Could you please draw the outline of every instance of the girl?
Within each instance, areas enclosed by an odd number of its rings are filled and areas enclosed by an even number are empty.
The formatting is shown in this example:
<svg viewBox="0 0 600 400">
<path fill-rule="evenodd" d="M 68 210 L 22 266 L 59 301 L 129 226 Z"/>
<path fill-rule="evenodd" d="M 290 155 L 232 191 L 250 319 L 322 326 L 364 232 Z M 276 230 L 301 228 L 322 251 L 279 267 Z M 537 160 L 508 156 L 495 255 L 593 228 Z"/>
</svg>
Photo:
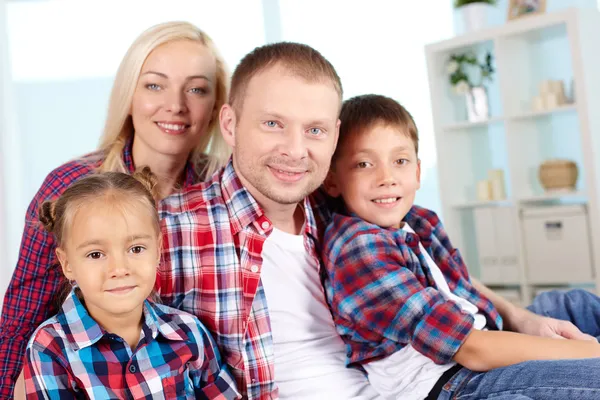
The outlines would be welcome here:
<svg viewBox="0 0 600 400">
<path fill-rule="evenodd" d="M 190 314 L 152 302 L 148 298 L 152 293 L 159 261 L 161 236 L 156 205 L 151 191 L 156 189 L 156 182 L 148 167 L 133 176 L 117 172 L 110 172 L 88 176 L 74 183 L 54 202 L 46 201 L 40 206 L 39 219 L 49 233 L 53 234 L 57 244 L 56 254 L 63 272 L 73 287 L 56 316 L 43 323 L 34 333 L 27 347 L 25 371 L 25 387 L 28 398 L 53 399 L 84 398 L 185 399 L 192 398 L 215 399 L 238 399 L 234 381 L 221 359 L 213 339 L 201 323 Z"/>
<path fill-rule="evenodd" d="M 12 398 L 13 387 L 21 368 L 27 342 L 37 326 L 58 311 L 53 299 L 61 283 L 62 275 L 55 253 L 56 245 L 51 235 L 43 230 L 37 220 L 37 208 L 46 200 L 57 199 L 74 180 L 99 170 L 131 173 L 139 166 L 149 166 L 158 177 L 159 200 L 173 192 L 201 181 L 223 165 L 230 155 L 219 131 L 218 112 L 226 99 L 229 79 L 223 60 L 209 37 L 193 25 L 181 21 L 157 25 L 144 32 L 131 46 L 117 71 L 110 99 L 105 127 L 98 151 L 62 165 L 49 174 L 28 208 L 19 259 L 4 299 L 0 329 L 0 358 L 2 362 L 0 385 L 0 398 Z"/>
</svg>

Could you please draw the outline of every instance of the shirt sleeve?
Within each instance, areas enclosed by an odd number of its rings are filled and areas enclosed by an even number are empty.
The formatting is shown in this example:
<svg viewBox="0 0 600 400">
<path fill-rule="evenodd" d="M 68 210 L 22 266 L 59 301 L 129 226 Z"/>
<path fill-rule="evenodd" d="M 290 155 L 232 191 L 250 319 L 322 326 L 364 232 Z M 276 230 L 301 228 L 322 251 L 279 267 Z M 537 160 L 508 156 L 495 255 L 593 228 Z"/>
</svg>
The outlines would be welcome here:
<svg viewBox="0 0 600 400">
<path fill-rule="evenodd" d="M 386 339 L 404 344 L 410 343 L 414 349 L 440 365 L 450 362 L 473 328 L 474 318 L 469 314 L 463 312 L 454 302 L 446 300 L 434 287 L 429 287 L 422 283 L 408 267 L 403 255 L 409 252 L 400 250 L 394 238 L 386 232 L 380 233 L 360 232 L 340 244 L 340 248 L 327 262 L 332 265 L 329 272 L 333 291 L 332 309 L 338 320 L 346 323 L 346 331 L 351 332 L 363 331 L 374 332 Z"/>
<path fill-rule="evenodd" d="M 56 306 L 52 303 L 63 279 L 62 273 L 54 254 L 55 248 L 53 237 L 44 230 L 39 224 L 37 216 L 38 198 L 43 198 L 44 193 L 40 190 L 30 205 L 27 213 L 18 261 L 4 298 L 0 329 L 0 399 L 12 399 L 14 385 L 20 373 L 28 340 L 38 326 L 52 315 L 56 314 L 57 310 Z"/>
<path fill-rule="evenodd" d="M 55 355 L 48 347 L 37 342 L 33 342 L 27 350 L 26 361 L 24 368 L 25 386 L 26 395 L 27 399 L 50 399 L 54 400 L 71 399 L 76 399 L 75 394 L 70 388 L 69 383 L 70 379 L 68 373 Z"/>
<path fill-rule="evenodd" d="M 195 393 L 197 399 L 205 399 L 226 400 L 241 399 L 241 394 L 239 393 L 234 379 L 226 365 L 222 361 L 219 351 L 215 342 L 210 333 L 198 320 L 197 327 L 201 335 L 201 343 L 198 344 L 204 354 L 202 366 L 198 371 L 189 371 L 193 381 Z"/>
</svg>

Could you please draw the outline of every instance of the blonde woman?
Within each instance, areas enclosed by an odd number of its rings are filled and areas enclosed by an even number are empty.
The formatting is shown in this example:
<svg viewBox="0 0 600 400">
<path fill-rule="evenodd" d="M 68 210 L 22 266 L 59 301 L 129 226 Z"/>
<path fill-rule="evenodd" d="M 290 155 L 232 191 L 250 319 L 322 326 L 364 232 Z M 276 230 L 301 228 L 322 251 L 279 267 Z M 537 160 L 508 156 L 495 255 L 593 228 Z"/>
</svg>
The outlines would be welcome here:
<svg viewBox="0 0 600 400">
<path fill-rule="evenodd" d="M 58 305 L 53 300 L 62 283 L 60 266 L 55 254 L 56 244 L 51 236 L 45 232 L 36 215 L 38 207 L 46 200 L 53 200 L 60 196 L 73 181 L 94 172 L 116 171 L 130 173 L 142 166 L 149 166 L 158 179 L 157 190 L 160 200 L 178 190 L 203 180 L 223 165 L 230 154 L 219 131 L 218 113 L 227 96 L 229 78 L 223 61 L 209 37 L 193 25 L 183 22 L 172 22 L 154 26 L 140 35 L 127 52 L 117 72 L 109 103 L 106 125 L 97 151 L 62 165 L 49 174 L 28 208 L 18 263 L 5 296 L 0 327 L 0 398 L 11 398 L 15 382 L 20 372 L 28 340 L 38 325 L 56 313 Z"/>
</svg>

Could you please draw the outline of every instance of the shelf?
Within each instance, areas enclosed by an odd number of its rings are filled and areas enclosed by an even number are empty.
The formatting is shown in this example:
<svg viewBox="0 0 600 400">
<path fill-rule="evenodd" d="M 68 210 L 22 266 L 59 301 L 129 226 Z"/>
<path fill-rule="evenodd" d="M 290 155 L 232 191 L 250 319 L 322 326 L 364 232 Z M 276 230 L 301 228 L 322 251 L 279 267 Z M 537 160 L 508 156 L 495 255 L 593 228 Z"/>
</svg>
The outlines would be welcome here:
<svg viewBox="0 0 600 400">
<path fill-rule="evenodd" d="M 512 201 L 508 200 L 500 200 L 498 201 L 472 201 L 453 205 L 452 208 L 459 209 L 469 209 L 481 207 L 503 207 L 503 206 L 507 207 L 513 205 Z"/>
<path fill-rule="evenodd" d="M 570 104 L 566 104 L 553 109 L 548 110 L 536 111 L 531 111 L 515 115 L 507 118 L 512 121 L 516 121 L 528 119 L 533 119 L 539 117 L 560 113 L 571 111 L 575 111 L 577 109 L 577 105 L 574 103 Z"/>
<path fill-rule="evenodd" d="M 518 36 L 527 36 L 533 32 L 551 28 L 558 25 L 563 25 L 581 13 L 585 12 L 575 8 L 569 8 L 561 11 L 541 14 L 516 19 L 500 26 L 491 27 L 435 43 L 430 44 L 425 47 L 427 51 L 433 53 L 439 53 L 455 51 L 457 49 L 473 46 L 487 41 Z"/>
<path fill-rule="evenodd" d="M 487 120 L 476 122 L 471 122 L 467 121 L 449 124 L 443 126 L 441 130 L 448 131 L 456 131 L 475 128 L 482 127 L 497 123 L 500 123 L 504 121 L 504 117 L 493 117 Z"/>
<path fill-rule="evenodd" d="M 527 196 L 519 198 L 518 202 L 522 204 L 541 202 L 553 201 L 557 201 L 564 200 L 572 202 L 587 203 L 587 197 L 585 193 L 580 191 L 556 191 L 554 192 L 550 192 L 539 195 Z"/>
<path fill-rule="evenodd" d="M 502 281 L 488 280 L 484 280 L 486 281 L 481 281 L 485 286 L 492 287 L 496 287 L 517 288 L 521 285 L 519 281 Z"/>
</svg>

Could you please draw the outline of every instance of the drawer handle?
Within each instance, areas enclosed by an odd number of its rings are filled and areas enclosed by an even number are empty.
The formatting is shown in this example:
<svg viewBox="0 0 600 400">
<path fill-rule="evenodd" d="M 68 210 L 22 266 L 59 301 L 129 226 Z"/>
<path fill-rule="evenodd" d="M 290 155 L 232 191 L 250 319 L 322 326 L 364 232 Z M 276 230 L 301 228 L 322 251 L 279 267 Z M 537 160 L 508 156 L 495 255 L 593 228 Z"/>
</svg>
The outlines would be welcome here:
<svg viewBox="0 0 600 400">
<path fill-rule="evenodd" d="M 545 225 L 546 229 L 562 229 L 562 222 L 558 221 L 554 221 L 552 222 L 546 222 Z"/>
</svg>

